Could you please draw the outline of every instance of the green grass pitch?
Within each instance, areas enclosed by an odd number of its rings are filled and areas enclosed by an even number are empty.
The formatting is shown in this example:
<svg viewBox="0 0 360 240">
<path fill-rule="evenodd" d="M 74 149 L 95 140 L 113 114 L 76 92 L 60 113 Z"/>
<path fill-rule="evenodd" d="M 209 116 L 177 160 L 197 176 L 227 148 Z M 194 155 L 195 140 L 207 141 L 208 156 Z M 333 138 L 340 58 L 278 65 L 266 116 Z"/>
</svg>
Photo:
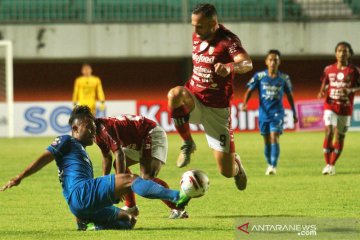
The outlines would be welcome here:
<svg viewBox="0 0 360 240">
<path fill-rule="evenodd" d="M 315 217 L 338 218 L 358 218 L 360 214 L 360 155 L 360 132 L 349 132 L 346 137 L 344 150 L 336 167 L 337 176 L 322 176 L 321 171 L 324 166 L 322 150 L 323 132 L 309 133 L 290 132 L 283 135 L 280 140 L 281 152 L 277 176 L 264 176 L 266 165 L 263 156 L 263 142 L 259 133 L 235 133 L 236 150 L 240 155 L 248 175 L 248 187 L 243 193 L 237 190 L 232 179 L 226 179 L 219 174 L 214 159 L 203 134 L 194 134 L 198 149 L 193 156 L 193 160 L 189 167 L 180 170 L 174 165 L 182 142 L 177 135 L 169 135 L 169 153 L 167 165 L 163 166 L 159 177 L 165 180 L 174 188 L 178 188 L 181 174 L 188 169 L 201 169 L 207 172 L 210 179 L 210 190 L 204 197 L 192 200 L 187 208 L 190 218 L 179 220 L 168 220 L 169 211 L 162 201 L 137 198 L 141 210 L 135 230 L 122 231 L 79 232 L 75 230 L 74 218 L 70 212 L 62 195 L 55 162 L 51 163 L 38 173 L 24 180 L 19 186 L 0 193 L 0 239 L 108 239 L 129 239 L 133 240 L 155 239 L 180 239 L 184 240 L 199 239 L 234 239 L 236 218 L 257 217 Z M 32 161 L 52 142 L 52 138 L 17 138 L 13 139 L 0 139 L 0 184 L 2 185 L 25 168 Z M 101 163 L 100 152 L 96 146 L 92 146 L 87 149 L 94 165 L 96 177 L 101 174 Z M 139 166 L 135 165 L 131 168 L 135 173 L 139 172 Z"/>
</svg>

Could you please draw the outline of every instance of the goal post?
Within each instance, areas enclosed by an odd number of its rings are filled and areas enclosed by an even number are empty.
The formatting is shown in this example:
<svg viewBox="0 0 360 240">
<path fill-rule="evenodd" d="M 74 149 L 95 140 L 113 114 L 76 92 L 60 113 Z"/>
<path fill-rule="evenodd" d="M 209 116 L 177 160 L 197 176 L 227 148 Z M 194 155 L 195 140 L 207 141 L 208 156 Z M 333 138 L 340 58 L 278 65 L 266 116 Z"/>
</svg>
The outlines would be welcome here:
<svg viewBox="0 0 360 240">
<path fill-rule="evenodd" d="M 13 91 L 14 93 L 13 84 L 13 49 L 12 42 L 7 40 L 0 40 L 0 103 L 2 115 L 0 115 L 0 137 L 7 137 L 11 138 L 14 137 L 14 98 Z"/>
</svg>

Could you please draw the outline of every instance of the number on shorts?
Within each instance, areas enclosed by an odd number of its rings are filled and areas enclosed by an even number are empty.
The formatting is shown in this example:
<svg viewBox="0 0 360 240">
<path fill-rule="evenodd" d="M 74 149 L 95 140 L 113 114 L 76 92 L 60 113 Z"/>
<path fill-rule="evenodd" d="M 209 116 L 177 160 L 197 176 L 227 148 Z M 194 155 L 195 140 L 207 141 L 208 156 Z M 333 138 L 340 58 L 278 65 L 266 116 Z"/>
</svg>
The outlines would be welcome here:
<svg viewBox="0 0 360 240">
<path fill-rule="evenodd" d="M 226 135 L 222 134 L 220 136 L 220 140 L 219 138 L 220 142 L 220 146 L 224 147 L 225 145 L 226 147 L 226 142 L 227 138 Z"/>
</svg>

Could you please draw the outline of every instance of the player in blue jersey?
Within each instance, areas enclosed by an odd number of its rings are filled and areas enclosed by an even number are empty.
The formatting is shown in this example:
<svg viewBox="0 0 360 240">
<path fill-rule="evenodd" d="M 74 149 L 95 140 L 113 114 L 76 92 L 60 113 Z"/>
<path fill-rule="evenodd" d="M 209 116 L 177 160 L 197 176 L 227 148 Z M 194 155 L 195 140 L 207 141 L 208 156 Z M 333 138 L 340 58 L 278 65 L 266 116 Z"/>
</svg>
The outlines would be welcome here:
<svg viewBox="0 0 360 240">
<path fill-rule="evenodd" d="M 106 175 L 102 177 L 94 178 L 92 163 L 84 147 L 94 144 L 96 130 L 95 119 L 91 112 L 90 108 L 86 106 L 78 106 L 74 108 L 69 120 L 72 131 L 72 136 L 66 135 L 57 137 L 54 141 L 38 159 L 33 162 L 21 173 L 10 181 L 0 189 L 2 191 L 17 185 L 25 178 L 35 173 L 51 162 L 55 159 L 59 173 L 59 177 L 63 190 L 63 195 L 72 213 L 76 216 L 79 230 L 89 230 L 90 223 L 95 229 L 132 229 L 136 222 L 135 217 L 112 205 L 124 199 L 125 195 L 132 191 L 141 196 L 148 198 L 153 198 L 166 200 L 174 202 L 177 206 L 181 207 L 185 206 L 190 199 L 184 193 L 174 190 L 168 189 L 150 180 L 145 180 L 133 174 L 114 174 Z"/>
<path fill-rule="evenodd" d="M 265 147 L 264 152 L 266 160 L 268 164 L 265 174 L 268 175 L 276 174 L 276 169 L 280 153 L 279 140 L 280 135 L 282 134 L 284 119 L 283 95 L 286 94 L 289 103 L 293 112 L 293 120 L 295 124 L 298 121 L 293 99 L 291 82 L 288 75 L 279 71 L 278 69 L 280 64 L 280 52 L 277 50 L 270 50 L 267 55 L 265 62 L 267 66 L 267 70 L 262 71 L 255 73 L 251 80 L 247 84 L 248 88 L 244 96 L 244 102 L 242 108 L 243 112 L 247 110 L 247 105 L 253 91 L 258 89 L 259 97 L 259 128 L 262 136 L 263 135 Z"/>
</svg>

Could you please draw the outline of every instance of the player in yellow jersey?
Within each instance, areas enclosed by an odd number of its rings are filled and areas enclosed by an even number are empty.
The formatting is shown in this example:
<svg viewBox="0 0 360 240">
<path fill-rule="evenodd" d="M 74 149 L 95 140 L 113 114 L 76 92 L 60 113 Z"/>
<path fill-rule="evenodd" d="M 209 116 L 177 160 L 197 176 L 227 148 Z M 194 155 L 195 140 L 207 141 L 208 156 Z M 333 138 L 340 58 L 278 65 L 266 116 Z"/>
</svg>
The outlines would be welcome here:
<svg viewBox="0 0 360 240">
<path fill-rule="evenodd" d="M 73 100 L 74 105 L 85 105 L 89 107 L 94 115 L 96 115 L 96 100 L 100 101 L 99 110 L 104 112 L 105 108 L 105 98 L 102 86 L 101 80 L 99 77 L 92 75 L 92 67 L 86 63 L 82 65 L 81 73 L 82 71 L 82 76 L 80 76 L 75 80 L 73 96 L 72 102 Z"/>
</svg>

